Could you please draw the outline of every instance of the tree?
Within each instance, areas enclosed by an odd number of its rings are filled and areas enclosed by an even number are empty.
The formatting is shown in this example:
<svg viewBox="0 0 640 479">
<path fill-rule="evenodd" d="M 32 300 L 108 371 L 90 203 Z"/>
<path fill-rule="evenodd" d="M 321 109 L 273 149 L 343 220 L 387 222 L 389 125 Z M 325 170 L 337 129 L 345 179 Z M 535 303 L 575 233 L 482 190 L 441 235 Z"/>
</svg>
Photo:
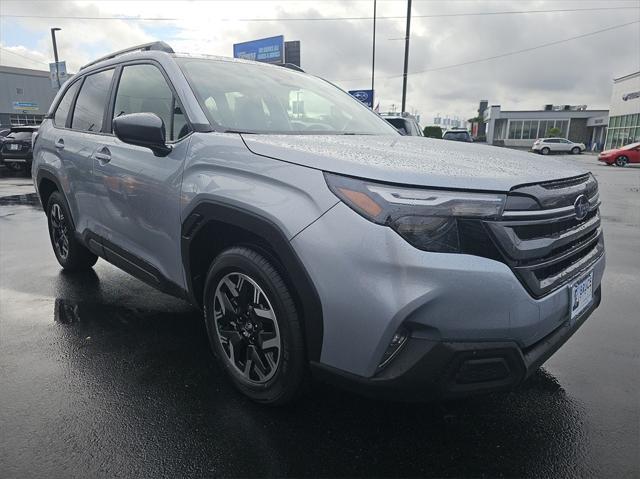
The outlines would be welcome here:
<svg viewBox="0 0 640 479">
<path fill-rule="evenodd" d="M 428 126 L 424 128 L 423 132 L 425 137 L 433 138 L 442 139 L 442 131 L 441 127 L 437 126 Z"/>
<path fill-rule="evenodd" d="M 556 127 L 553 127 L 547 130 L 547 136 L 552 137 L 559 137 L 561 134 L 561 129 Z"/>
</svg>

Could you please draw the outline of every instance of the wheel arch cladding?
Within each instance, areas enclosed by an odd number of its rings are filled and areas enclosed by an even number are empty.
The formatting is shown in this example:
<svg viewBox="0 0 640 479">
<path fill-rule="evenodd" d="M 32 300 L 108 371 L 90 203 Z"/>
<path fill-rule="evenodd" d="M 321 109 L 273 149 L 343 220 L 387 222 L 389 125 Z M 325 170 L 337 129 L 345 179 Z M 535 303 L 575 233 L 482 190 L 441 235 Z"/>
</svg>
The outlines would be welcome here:
<svg viewBox="0 0 640 479">
<path fill-rule="evenodd" d="M 321 303 L 317 292 L 304 266 L 285 235 L 277 225 L 262 217 L 238 207 L 208 200 L 197 205 L 186 218 L 182 225 L 181 242 L 181 252 L 189 294 L 193 303 L 201 307 L 204 290 L 204 282 L 211 263 L 220 252 L 230 246 L 245 245 L 256 249 L 271 259 L 291 292 L 300 315 L 309 361 L 318 361 L 321 355 L 323 332 L 323 320 Z"/>
<path fill-rule="evenodd" d="M 46 212 L 47 203 L 51 194 L 55 191 L 63 192 L 58 181 L 52 174 L 46 171 L 41 171 L 39 175 L 37 180 L 39 197 L 43 208 Z"/>
</svg>

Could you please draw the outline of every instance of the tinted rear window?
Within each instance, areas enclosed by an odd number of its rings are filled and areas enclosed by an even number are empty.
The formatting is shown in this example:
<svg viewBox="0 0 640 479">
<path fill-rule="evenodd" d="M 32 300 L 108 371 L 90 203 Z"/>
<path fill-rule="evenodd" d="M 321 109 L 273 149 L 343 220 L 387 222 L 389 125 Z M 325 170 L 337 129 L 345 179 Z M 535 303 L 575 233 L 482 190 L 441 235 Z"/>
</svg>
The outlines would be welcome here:
<svg viewBox="0 0 640 479">
<path fill-rule="evenodd" d="M 79 87 L 81 82 L 77 81 L 69 87 L 60 102 L 56 110 L 54 117 L 54 124 L 59 127 L 65 127 L 73 99 Z"/>
<path fill-rule="evenodd" d="M 112 76 L 114 69 L 88 75 L 85 79 L 77 99 L 73 115 L 72 126 L 73 129 L 97 132 L 102 130 L 103 117 L 106 106 Z"/>
<path fill-rule="evenodd" d="M 448 132 L 444 134 L 444 138 L 446 139 L 453 140 L 468 140 L 470 135 L 466 132 Z"/>
</svg>

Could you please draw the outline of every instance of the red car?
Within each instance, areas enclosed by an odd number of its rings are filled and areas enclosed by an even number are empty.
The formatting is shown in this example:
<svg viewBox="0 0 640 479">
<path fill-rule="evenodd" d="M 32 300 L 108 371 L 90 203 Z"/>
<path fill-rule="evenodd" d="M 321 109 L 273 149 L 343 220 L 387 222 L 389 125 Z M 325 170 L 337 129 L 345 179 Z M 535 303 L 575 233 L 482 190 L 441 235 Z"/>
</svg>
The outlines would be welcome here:
<svg viewBox="0 0 640 479">
<path fill-rule="evenodd" d="M 640 163 L 640 142 L 637 142 L 615 149 L 603 151 L 599 155 L 598 160 L 606 163 L 609 165 L 615 164 L 616 166 L 623 167 L 630 163 Z"/>
</svg>

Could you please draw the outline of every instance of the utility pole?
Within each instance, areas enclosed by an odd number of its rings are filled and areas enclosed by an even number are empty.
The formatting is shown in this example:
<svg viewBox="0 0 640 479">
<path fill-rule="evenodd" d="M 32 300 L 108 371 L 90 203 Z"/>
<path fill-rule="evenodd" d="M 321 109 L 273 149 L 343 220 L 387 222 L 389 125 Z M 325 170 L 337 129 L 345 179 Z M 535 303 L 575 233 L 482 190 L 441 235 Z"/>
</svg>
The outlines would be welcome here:
<svg viewBox="0 0 640 479">
<path fill-rule="evenodd" d="M 55 28 L 51 28 L 51 34 L 54 54 L 55 68 L 58 90 L 60 87 L 59 71 L 58 62 L 58 54 L 57 47 L 55 31 L 59 31 L 62 29 L 57 27 Z"/>
<path fill-rule="evenodd" d="M 376 35 L 376 6 L 377 0 L 374 0 L 373 7 L 373 40 L 372 45 L 373 43 L 372 60 L 372 66 L 371 83 L 372 97 L 371 101 L 372 103 L 372 109 L 376 108 L 375 107 L 375 92 L 374 88 L 375 68 L 375 57 Z"/>
<path fill-rule="evenodd" d="M 405 44 L 404 61 L 403 80 L 402 103 L 401 113 L 405 112 L 406 104 L 407 77 L 408 73 L 409 47 L 410 32 L 411 12 L 412 0 L 408 0 L 407 5 L 407 18 L 406 29 Z"/>
</svg>

